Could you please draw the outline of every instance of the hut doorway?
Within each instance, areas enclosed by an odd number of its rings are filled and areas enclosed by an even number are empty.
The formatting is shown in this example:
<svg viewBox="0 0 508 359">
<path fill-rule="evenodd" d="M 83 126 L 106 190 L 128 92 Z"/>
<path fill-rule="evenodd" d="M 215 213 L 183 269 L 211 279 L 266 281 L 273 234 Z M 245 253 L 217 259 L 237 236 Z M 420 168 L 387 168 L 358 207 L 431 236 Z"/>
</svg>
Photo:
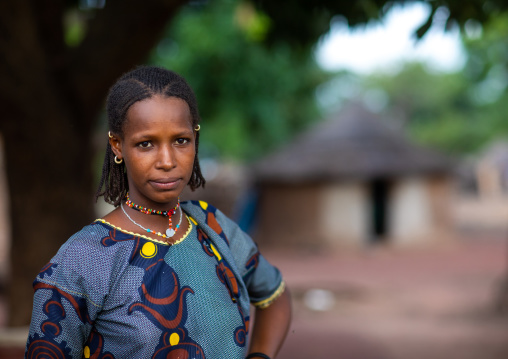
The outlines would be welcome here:
<svg viewBox="0 0 508 359">
<path fill-rule="evenodd" d="M 370 195 L 371 207 L 370 230 L 370 239 L 371 243 L 384 243 L 389 236 L 389 193 L 390 187 L 388 179 L 378 178 L 371 181 L 371 191 Z"/>
</svg>

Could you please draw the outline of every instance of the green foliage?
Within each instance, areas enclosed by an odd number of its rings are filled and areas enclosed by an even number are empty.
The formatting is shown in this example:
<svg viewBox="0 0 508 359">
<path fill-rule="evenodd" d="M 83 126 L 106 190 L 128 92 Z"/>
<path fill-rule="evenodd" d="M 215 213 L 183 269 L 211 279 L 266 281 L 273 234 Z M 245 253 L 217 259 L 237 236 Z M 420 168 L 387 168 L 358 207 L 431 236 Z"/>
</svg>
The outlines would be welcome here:
<svg viewBox="0 0 508 359">
<path fill-rule="evenodd" d="M 65 15 L 63 23 L 64 25 L 64 40 L 66 45 L 70 47 L 75 47 L 79 45 L 85 37 L 86 33 L 86 26 L 85 17 L 83 13 L 78 11 L 78 9 L 68 9 Z"/>
<path fill-rule="evenodd" d="M 508 13 L 503 13 L 482 26 L 477 24 L 479 36 L 474 36 L 466 37 L 464 42 L 469 56 L 464 72 L 478 87 L 476 100 L 481 103 L 491 103 L 495 101 L 505 92 L 508 78 L 506 67 L 508 63 L 508 44 L 506 40 L 508 36 Z"/>
<path fill-rule="evenodd" d="M 508 132 L 508 125 L 501 114 L 508 112 L 508 104 L 505 94 L 488 103 L 475 100 L 477 96 L 477 84 L 464 72 L 446 74 L 428 73 L 422 65 L 413 64 L 405 67 L 401 72 L 394 76 L 382 75 L 373 76 L 364 80 L 364 89 L 378 88 L 386 92 L 388 103 L 385 111 L 392 114 L 402 112 L 404 124 L 410 133 L 415 139 L 423 144 L 435 147 L 452 154 L 460 154 L 474 152 L 491 140 L 498 137 L 505 136 Z"/>
<path fill-rule="evenodd" d="M 271 44 L 284 43 L 288 43 L 295 48 L 306 48 L 306 46 L 316 43 L 320 37 L 328 31 L 330 27 L 330 23 L 336 18 L 346 19 L 347 23 L 352 26 L 365 24 L 372 19 L 379 19 L 388 9 L 394 5 L 398 1 L 374 0 L 364 0 L 356 1 L 334 0 L 293 1 L 253 0 L 257 7 L 268 14 L 272 20 L 273 25 L 268 34 L 268 42 Z"/>
<path fill-rule="evenodd" d="M 252 159 L 265 153 L 289 139 L 294 134 L 319 117 L 314 95 L 315 88 L 325 77 L 324 72 L 318 68 L 312 56 L 311 48 L 304 52 L 295 52 L 289 45 L 279 44 L 268 49 L 264 44 L 265 37 L 271 25 L 270 19 L 247 2 L 228 0 L 215 0 L 201 7 L 187 6 L 172 23 L 165 37 L 152 54 L 151 62 L 171 69 L 183 75 L 189 82 L 196 93 L 202 118 L 201 149 L 206 156 L 223 156 L 241 159 Z"/>
</svg>

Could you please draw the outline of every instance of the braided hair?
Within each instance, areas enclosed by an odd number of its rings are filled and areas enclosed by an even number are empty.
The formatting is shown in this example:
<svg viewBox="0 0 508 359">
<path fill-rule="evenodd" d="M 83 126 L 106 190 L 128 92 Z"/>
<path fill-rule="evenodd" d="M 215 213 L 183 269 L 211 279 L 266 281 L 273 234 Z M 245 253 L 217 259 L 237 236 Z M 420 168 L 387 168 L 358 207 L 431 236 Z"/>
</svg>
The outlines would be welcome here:
<svg viewBox="0 0 508 359">
<path fill-rule="evenodd" d="M 182 76 L 163 68 L 151 66 L 141 66 L 121 76 L 118 80 L 110 89 L 106 102 L 109 129 L 112 133 L 123 136 L 123 128 L 129 108 L 137 102 L 159 95 L 167 97 L 176 97 L 185 101 L 189 106 L 193 128 L 197 126 L 200 120 L 195 96 L 191 88 Z M 114 161 L 114 154 L 108 140 L 103 166 L 102 173 L 98 189 L 96 193 L 96 201 L 100 196 L 104 196 L 104 200 L 109 203 L 118 206 L 129 190 L 126 171 L 124 163 L 118 165 Z M 192 174 L 188 184 L 193 191 L 206 183 L 202 175 L 198 159 L 199 131 L 197 131 L 195 142 L 195 155 Z"/>
</svg>

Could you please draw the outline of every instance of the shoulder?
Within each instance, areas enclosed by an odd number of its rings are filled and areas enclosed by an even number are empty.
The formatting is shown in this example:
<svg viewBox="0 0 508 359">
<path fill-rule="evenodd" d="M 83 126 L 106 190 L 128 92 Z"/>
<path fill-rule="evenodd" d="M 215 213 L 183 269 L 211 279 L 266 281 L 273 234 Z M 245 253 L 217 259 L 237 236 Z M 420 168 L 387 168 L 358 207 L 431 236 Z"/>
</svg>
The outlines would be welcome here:
<svg viewBox="0 0 508 359">
<path fill-rule="evenodd" d="M 234 256 L 236 261 L 243 263 L 251 256 L 257 252 L 257 247 L 248 234 L 247 234 L 232 220 L 215 207 L 203 201 L 189 201 L 187 202 L 182 202 L 182 207 L 191 218 L 195 225 L 206 232 L 207 235 L 213 237 L 217 234 L 222 240 L 217 241 L 226 245 Z"/>
<path fill-rule="evenodd" d="M 200 226 L 206 225 L 222 237 L 227 237 L 236 236 L 238 232 L 242 232 L 239 226 L 222 212 L 219 209 L 208 203 L 203 201 L 186 201 L 181 204 L 183 209 L 191 218 L 195 225 Z"/>
<path fill-rule="evenodd" d="M 211 226 L 215 225 L 214 221 L 221 222 L 217 224 L 228 226 L 237 226 L 236 223 L 229 218 L 221 211 L 215 207 L 211 204 L 204 201 L 186 201 L 181 203 L 183 210 L 199 224 L 206 224 Z"/>
<path fill-rule="evenodd" d="M 87 250 L 96 247 L 98 242 L 100 242 L 101 238 L 107 233 L 104 228 L 100 226 L 98 222 L 93 222 L 72 235 L 68 239 L 60 248 L 53 260 L 58 259 L 62 259 L 68 256 L 70 252 Z"/>
<path fill-rule="evenodd" d="M 203 221 L 208 217 L 209 213 L 215 214 L 218 212 L 222 214 L 217 208 L 210 204 L 204 201 L 191 200 L 189 201 L 185 201 L 181 202 L 182 209 L 196 220 Z"/>
<path fill-rule="evenodd" d="M 79 253 L 79 258 L 87 260 L 92 256 L 100 255 L 103 252 L 111 252 L 108 248 L 107 242 L 108 238 L 115 238 L 119 236 L 118 232 L 106 222 L 98 220 L 84 227 L 80 230 L 72 235 L 60 248 L 55 258 L 64 257 L 66 258 L 73 257 L 73 253 Z"/>
<path fill-rule="evenodd" d="M 117 239 L 107 225 L 97 221 L 84 227 L 69 238 L 60 248 L 56 254 L 47 265 L 42 269 L 35 280 L 54 285 L 70 293 L 83 291 L 83 287 L 94 288 L 103 293 L 107 292 L 108 281 L 112 273 L 127 265 L 130 251 L 122 242 L 117 246 L 108 245 L 108 238 Z"/>
</svg>

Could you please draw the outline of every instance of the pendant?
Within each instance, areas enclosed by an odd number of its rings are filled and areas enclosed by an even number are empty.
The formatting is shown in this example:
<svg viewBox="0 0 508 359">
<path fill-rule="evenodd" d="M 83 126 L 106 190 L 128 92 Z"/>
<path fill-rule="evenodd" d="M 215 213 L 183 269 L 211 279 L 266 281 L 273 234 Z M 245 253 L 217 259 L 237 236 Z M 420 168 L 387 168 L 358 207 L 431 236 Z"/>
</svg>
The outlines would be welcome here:
<svg viewBox="0 0 508 359">
<path fill-rule="evenodd" d="M 171 228 L 168 228 L 166 231 L 166 235 L 167 237 L 171 237 L 174 236 L 175 232 L 175 230 Z"/>
</svg>

